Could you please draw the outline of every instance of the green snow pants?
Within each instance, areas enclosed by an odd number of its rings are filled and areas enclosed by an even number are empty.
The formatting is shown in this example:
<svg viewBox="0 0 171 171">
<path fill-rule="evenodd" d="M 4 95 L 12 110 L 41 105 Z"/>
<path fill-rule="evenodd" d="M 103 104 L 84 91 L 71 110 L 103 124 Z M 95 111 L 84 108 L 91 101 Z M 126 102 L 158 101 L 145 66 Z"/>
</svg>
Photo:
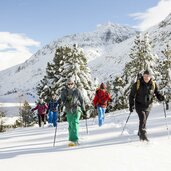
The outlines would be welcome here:
<svg viewBox="0 0 171 171">
<path fill-rule="evenodd" d="M 69 141 L 76 142 L 78 139 L 79 123 L 79 120 L 81 115 L 81 111 L 78 111 L 74 113 L 67 113 L 67 121 L 69 125 L 68 129 L 69 131 Z"/>
</svg>

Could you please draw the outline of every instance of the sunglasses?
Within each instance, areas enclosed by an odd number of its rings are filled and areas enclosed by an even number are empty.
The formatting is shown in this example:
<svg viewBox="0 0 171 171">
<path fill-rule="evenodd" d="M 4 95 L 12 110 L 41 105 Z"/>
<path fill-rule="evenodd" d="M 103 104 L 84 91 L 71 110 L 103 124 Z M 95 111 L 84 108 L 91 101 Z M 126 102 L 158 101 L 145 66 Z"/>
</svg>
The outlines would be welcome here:
<svg viewBox="0 0 171 171">
<path fill-rule="evenodd" d="M 68 85 L 73 85 L 73 83 L 69 83 L 66 85 L 70 86 Z"/>
</svg>

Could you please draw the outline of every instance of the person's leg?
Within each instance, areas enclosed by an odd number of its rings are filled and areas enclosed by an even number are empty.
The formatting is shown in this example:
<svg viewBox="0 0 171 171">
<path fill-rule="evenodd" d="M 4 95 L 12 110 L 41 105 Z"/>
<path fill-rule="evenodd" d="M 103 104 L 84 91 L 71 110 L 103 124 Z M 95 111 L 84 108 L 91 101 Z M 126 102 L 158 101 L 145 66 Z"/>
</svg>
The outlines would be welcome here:
<svg viewBox="0 0 171 171">
<path fill-rule="evenodd" d="M 147 120 L 149 113 L 150 112 L 139 110 L 137 110 L 138 115 L 139 119 L 139 129 L 138 134 L 141 140 L 142 138 L 143 140 L 146 139 L 147 141 L 146 130 L 146 126 Z"/>
<path fill-rule="evenodd" d="M 41 126 L 41 116 L 42 115 L 38 114 L 38 122 L 40 128 Z"/>
<path fill-rule="evenodd" d="M 48 116 L 48 122 L 50 126 L 52 124 L 52 120 L 53 112 L 51 111 L 49 111 Z"/>
<path fill-rule="evenodd" d="M 97 107 L 98 115 L 98 123 L 99 127 L 102 126 L 103 122 L 104 122 L 104 118 L 105 112 L 106 109 L 99 106 Z"/>
<path fill-rule="evenodd" d="M 58 118 L 57 112 L 53 112 L 53 126 L 56 127 L 57 125 L 57 116 Z"/>
<path fill-rule="evenodd" d="M 76 142 L 78 141 L 79 137 L 78 138 L 79 126 L 79 121 L 81 114 L 80 110 L 79 112 L 78 110 L 77 113 L 67 113 L 67 119 L 69 126 L 68 128 L 69 132 L 69 141 Z"/>
<path fill-rule="evenodd" d="M 106 108 L 102 108 L 102 125 L 104 123 L 105 115 Z"/>
<path fill-rule="evenodd" d="M 45 122 L 45 114 L 41 115 L 41 118 L 44 125 Z"/>
<path fill-rule="evenodd" d="M 44 121 L 43 121 L 45 125 L 47 120 L 47 115 L 45 113 L 44 117 Z"/>
</svg>

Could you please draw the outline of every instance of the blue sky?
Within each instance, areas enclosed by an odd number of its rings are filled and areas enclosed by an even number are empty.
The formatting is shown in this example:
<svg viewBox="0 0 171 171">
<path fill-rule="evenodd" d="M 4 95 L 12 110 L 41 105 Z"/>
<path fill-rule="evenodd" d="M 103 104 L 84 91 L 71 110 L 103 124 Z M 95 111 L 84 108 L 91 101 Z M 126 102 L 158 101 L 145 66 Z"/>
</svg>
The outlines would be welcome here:
<svg viewBox="0 0 171 171">
<path fill-rule="evenodd" d="M 145 0 L 141 1 L 135 0 L 75 0 L 4 0 L 0 2 L 0 31 L 5 31 L 17 33 L 24 33 L 29 37 L 38 41 L 44 44 L 48 43 L 56 38 L 69 34 L 81 32 L 86 32 L 95 30 L 97 24 L 101 24 L 106 23 L 109 21 L 115 23 L 123 24 L 127 24 L 131 26 L 138 24 L 138 21 L 133 20 L 133 18 L 129 16 L 129 14 L 138 12 L 142 12 L 148 8 L 157 4 L 158 0 Z"/>
<path fill-rule="evenodd" d="M 11 58 L 15 58 L 15 52 L 19 59 L 16 60 L 20 63 L 29 58 L 31 54 L 35 53 L 39 49 L 46 44 L 61 37 L 69 34 L 94 31 L 98 24 L 104 24 L 108 22 L 116 23 L 136 27 L 141 30 L 148 28 L 154 19 L 152 17 L 156 11 L 158 11 L 159 6 L 162 6 L 162 2 L 166 6 L 162 8 L 161 13 L 165 16 L 167 15 L 163 13 L 163 8 L 168 8 L 168 1 L 171 2 L 171 0 L 110 0 L 41 0 L 0 0 L 0 58 L 5 55 L 4 63 L 0 70 L 4 69 L 4 66 L 8 64 Z M 14 61 L 11 66 L 16 64 Z M 15 47 L 15 39 L 17 43 Z M 22 46 L 22 41 L 25 45 Z M 20 50 L 21 56 L 19 53 Z"/>
</svg>

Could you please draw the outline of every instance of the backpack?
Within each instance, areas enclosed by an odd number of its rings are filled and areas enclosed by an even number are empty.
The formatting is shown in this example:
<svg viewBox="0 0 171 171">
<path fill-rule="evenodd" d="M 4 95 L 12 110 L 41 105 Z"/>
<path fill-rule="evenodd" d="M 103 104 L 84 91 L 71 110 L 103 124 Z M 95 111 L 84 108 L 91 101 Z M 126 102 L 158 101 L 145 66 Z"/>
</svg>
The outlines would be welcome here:
<svg viewBox="0 0 171 171">
<path fill-rule="evenodd" d="M 136 90 L 138 91 L 140 87 L 140 80 L 138 78 L 136 86 Z M 156 81 L 152 80 L 152 90 L 155 90 L 155 82 Z"/>
</svg>

